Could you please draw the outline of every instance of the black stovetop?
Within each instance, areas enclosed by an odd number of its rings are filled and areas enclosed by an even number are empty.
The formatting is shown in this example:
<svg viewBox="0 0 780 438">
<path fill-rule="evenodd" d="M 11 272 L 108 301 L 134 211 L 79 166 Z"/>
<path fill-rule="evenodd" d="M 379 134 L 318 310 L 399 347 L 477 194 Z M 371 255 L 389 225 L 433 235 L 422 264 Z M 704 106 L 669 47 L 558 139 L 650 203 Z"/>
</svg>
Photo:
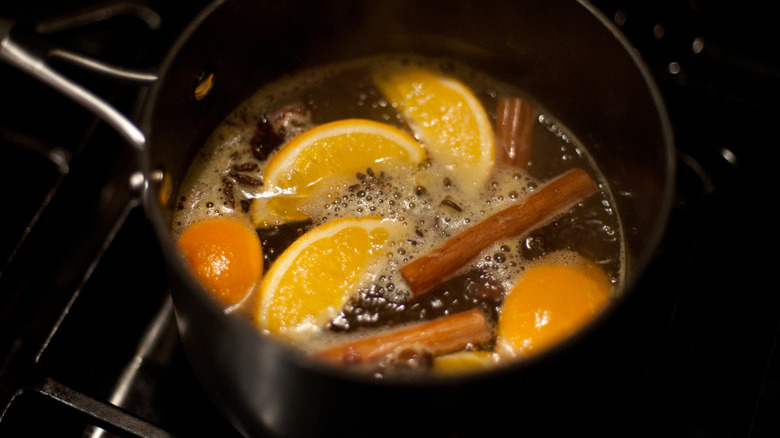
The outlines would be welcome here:
<svg viewBox="0 0 780 438">
<path fill-rule="evenodd" d="M 116 134 L 81 108 L 5 65 L 0 65 L 0 186 L 6 188 L 3 204 L 4 229 L 0 242 L 0 436 L 238 436 L 201 391 L 182 352 L 164 280 L 163 262 L 130 182 L 135 168 L 134 153 Z M 673 426 L 683 436 L 751 437 L 780 436 L 780 360 L 775 352 L 780 324 L 780 295 L 770 277 L 776 257 L 766 255 L 779 242 L 772 212 L 771 176 L 780 169 L 773 127 L 779 126 L 780 63 L 773 44 L 780 40 L 767 8 L 742 3 L 728 8 L 706 2 L 624 2 L 606 0 L 593 2 L 619 25 L 649 65 L 661 89 L 674 126 L 678 152 L 678 190 L 669 230 L 644 285 L 656 295 L 645 322 L 653 336 L 647 345 L 658 353 L 627 374 L 654 391 L 636 394 L 637 398 L 656 397 L 664 416 L 653 420 Z M 96 1 L 60 2 L 30 0 L 0 4 L 0 16 L 17 18 L 17 25 L 38 31 L 48 41 L 131 68 L 153 70 L 176 35 L 205 2 L 191 2 L 183 9 L 158 1 L 111 3 L 107 10 Z M 134 114 L 143 95 L 136 86 L 116 83 L 71 70 L 72 75 L 129 114 Z"/>
</svg>

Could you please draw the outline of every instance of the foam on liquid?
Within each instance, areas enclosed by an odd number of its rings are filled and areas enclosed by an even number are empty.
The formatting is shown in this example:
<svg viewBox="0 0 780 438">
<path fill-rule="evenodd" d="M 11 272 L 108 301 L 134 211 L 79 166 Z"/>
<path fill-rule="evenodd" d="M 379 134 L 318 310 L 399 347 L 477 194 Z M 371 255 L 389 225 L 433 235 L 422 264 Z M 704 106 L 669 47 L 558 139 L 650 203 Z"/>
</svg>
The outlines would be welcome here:
<svg viewBox="0 0 780 438">
<path fill-rule="evenodd" d="M 585 255 L 602 266 L 617 286 L 623 276 L 623 248 L 619 221 L 607 188 L 575 209 L 575 213 L 554 218 L 549 224 L 526 235 L 497 242 L 469 265 L 457 273 L 459 284 L 455 286 L 446 283 L 422 302 L 408 303 L 406 288 L 398 270 L 413 258 L 429 251 L 464 229 L 484 219 L 499 210 L 522 200 L 543 183 L 531 174 L 558 174 L 571 167 L 583 167 L 598 175 L 597 168 L 583 147 L 553 118 L 539 107 L 534 136 L 535 153 L 528 171 L 497 164 L 489 185 L 478 197 L 468 197 L 445 180 L 444 173 L 434 161 L 427 168 L 369 169 L 364 173 L 333 181 L 300 207 L 312 223 L 295 224 L 284 232 L 299 235 L 312 227 L 340 217 L 380 216 L 403 222 L 409 231 L 405 239 L 391 243 L 386 254 L 370 273 L 362 288 L 329 327 L 330 331 L 339 332 L 398 325 L 411 321 L 436 317 L 478 305 L 486 307 L 496 316 L 498 303 L 494 297 L 483 297 L 485 287 L 508 290 L 527 266 L 542 255 L 560 257 L 562 262 L 574 263 L 577 253 L 593 252 Z M 313 126 L 338 119 L 360 117 L 388 123 L 410 132 L 403 119 L 379 93 L 371 82 L 370 71 L 387 63 L 417 63 L 458 76 L 482 102 L 494 124 L 497 99 L 504 96 L 525 96 L 520 90 L 493 80 L 452 61 L 422 60 L 411 57 L 380 57 L 331 66 L 282 79 L 263 88 L 232 113 L 215 131 L 193 163 L 180 192 L 180 203 L 174 218 L 173 232 L 175 236 L 191 224 L 208 217 L 227 216 L 251 223 L 247 202 L 267 195 L 266 188 L 233 184 L 235 205 L 231 207 L 223 189 L 234 165 L 258 161 L 252 156 L 249 145 L 259 121 L 286 107 L 304 108 L 311 113 L 311 119 L 300 120 L 286 129 L 288 139 Z M 284 249 L 263 243 L 266 258 L 277 255 Z M 260 180 L 266 161 L 259 162 L 258 170 L 245 173 Z M 582 237 L 585 228 L 590 237 Z"/>
</svg>

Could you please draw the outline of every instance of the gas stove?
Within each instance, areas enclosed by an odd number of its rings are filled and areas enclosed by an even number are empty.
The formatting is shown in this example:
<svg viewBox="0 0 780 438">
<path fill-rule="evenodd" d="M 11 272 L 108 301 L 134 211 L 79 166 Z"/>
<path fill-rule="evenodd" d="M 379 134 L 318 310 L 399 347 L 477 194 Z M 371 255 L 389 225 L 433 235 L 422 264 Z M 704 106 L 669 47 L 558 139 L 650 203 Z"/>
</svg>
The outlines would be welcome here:
<svg viewBox="0 0 780 438">
<path fill-rule="evenodd" d="M 134 151 L 110 128 L 77 105 L 6 65 L 0 65 L 0 185 L 7 189 L 3 204 L 4 229 L 0 240 L 0 436 L 117 436 L 137 437 L 239 435 L 208 400 L 193 375 L 180 344 L 166 285 L 162 258 L 132 186 L 136 165 Z M 652 358 L 620 373 L 631 378 L 637 406 L 661 406 L 654 421 L 670 426 L 682 436 L 751 437 L 780 436 L 780 358 L 775 350 L 780 342 L 780 296 L 766 280 L 776 258 L 765 255 L 779 242 L 770 211 L 771 176 L 780 169 L 772 128 L 780 124 L 780 64 L 773 44 L 780 39 L 766 7 L 741 3 L 728 8 L 706 2 L 626 2 L 606 0 L 593 3 L 622 30 L 646 61 L 661 90 L 675 129 L 678 163 L 677 196 L 668 232 L 642 286 L 656 296 L 645 315 L 649 338 L 637 340 L 653 351 Z M 177 34 L 207 2 L 201 0 L 174 7 L 164 2 L 27 1 L 0 4 L 0 14 L 51 44 L 135 70 L 153 72 Z M 63 64 L 66 73 L 130 115 L 137 114 L 145 87 L 108 80 Z"/>
</svg>

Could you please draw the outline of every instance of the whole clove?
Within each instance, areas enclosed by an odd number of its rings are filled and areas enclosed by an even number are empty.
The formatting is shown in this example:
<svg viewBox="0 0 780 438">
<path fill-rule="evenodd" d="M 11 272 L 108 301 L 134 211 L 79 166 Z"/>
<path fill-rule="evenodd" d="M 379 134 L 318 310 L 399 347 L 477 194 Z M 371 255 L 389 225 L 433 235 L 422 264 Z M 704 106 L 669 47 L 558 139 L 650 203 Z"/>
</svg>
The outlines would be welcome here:
<svg viewBox="0 0 780 438">
<path fill-rule="evenodd" d="M 233 209 L 235 206 L 235 200 L 233 191 L 234 183 L 227 178 L 223 178 L 222 183 L 223 181 L 223 193 L 226 199 L 224 204 Z"/>
<path fill-rule="evenodd" d="M 236 172 L 231 172 L 228 174 L 238 182 L 245 185 L 252 186 L 260 186 L 263 184 L 262 180 L 250 176 L 245 174 L 241 174 Z"/>
<path fill-rule="evenodd" d="M 232 171 L 237 172 L 253 171 L 258 169 L 259 166 L 258 163 L 252 162 L 244 162 L 246 163 L 237 164 L 232 166 L 231 169 Z"/>
<path fill-rule="evenodd" d="M 441 201 L 441 205 L 449 207 L 453 209 L 458 212 L 462 212 L 462 208 L 449 197 L 447 197 Z"/>
</svg>

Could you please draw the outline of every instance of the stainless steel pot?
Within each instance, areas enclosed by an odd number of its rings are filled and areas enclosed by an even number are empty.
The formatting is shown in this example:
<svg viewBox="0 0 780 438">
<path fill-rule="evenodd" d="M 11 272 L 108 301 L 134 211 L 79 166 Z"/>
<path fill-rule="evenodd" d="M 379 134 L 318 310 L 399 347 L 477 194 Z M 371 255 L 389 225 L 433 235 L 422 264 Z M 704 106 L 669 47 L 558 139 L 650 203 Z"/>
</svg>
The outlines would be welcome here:
<svg viewBox="0 0 780 438">
<path fill-rule="evenodd" d="M 0 57 L 51 84 L 102 116 L 138 148 L 139 167 L 145 178 L 143 202 L 166 259 L 181 337 L 196 374 L 223 414 L 246 436 L 280 435 L 297 436 L 432 434 L 437 436 L 500 433 L 509 425 L 527 432 L 569 430 L 617 420 L 587 414 L 608 380 L 618 376 L 606 359 L 617 345 L 613 335 L 632 309 L 630 302 L 663 234 L 674 189 L 674 150 L 670 125 L 659 93 L 643 63 L 614 26 L 585 1 L 458 1 L 445 4 L 407 0 L 330 2 L 223 0 L 214 2 L 185 30 L 168 54 L 151 89 L 140 121 L 133 123 L 85 90 L 60 76 L 14 41 L 11 22 L 0 19 Z M 176 249 L 170 231 L 174 195 L 195 153 L 224 116 L 263 84 L 298 69 L 379 52 L 401 52 L 454 57 L 526 90 L 568 126 L 590 149 L 616 195 L 627 238 L 628 278 L 619 302 L 579 335 L 546 353 L 506 368 L 474 376 L 437 379 L 407 377 L 381 380 L 315 364 L 292 349 L 259 335 L 247 321 L 225 315 L 189 274 Z"/>
</svg>

